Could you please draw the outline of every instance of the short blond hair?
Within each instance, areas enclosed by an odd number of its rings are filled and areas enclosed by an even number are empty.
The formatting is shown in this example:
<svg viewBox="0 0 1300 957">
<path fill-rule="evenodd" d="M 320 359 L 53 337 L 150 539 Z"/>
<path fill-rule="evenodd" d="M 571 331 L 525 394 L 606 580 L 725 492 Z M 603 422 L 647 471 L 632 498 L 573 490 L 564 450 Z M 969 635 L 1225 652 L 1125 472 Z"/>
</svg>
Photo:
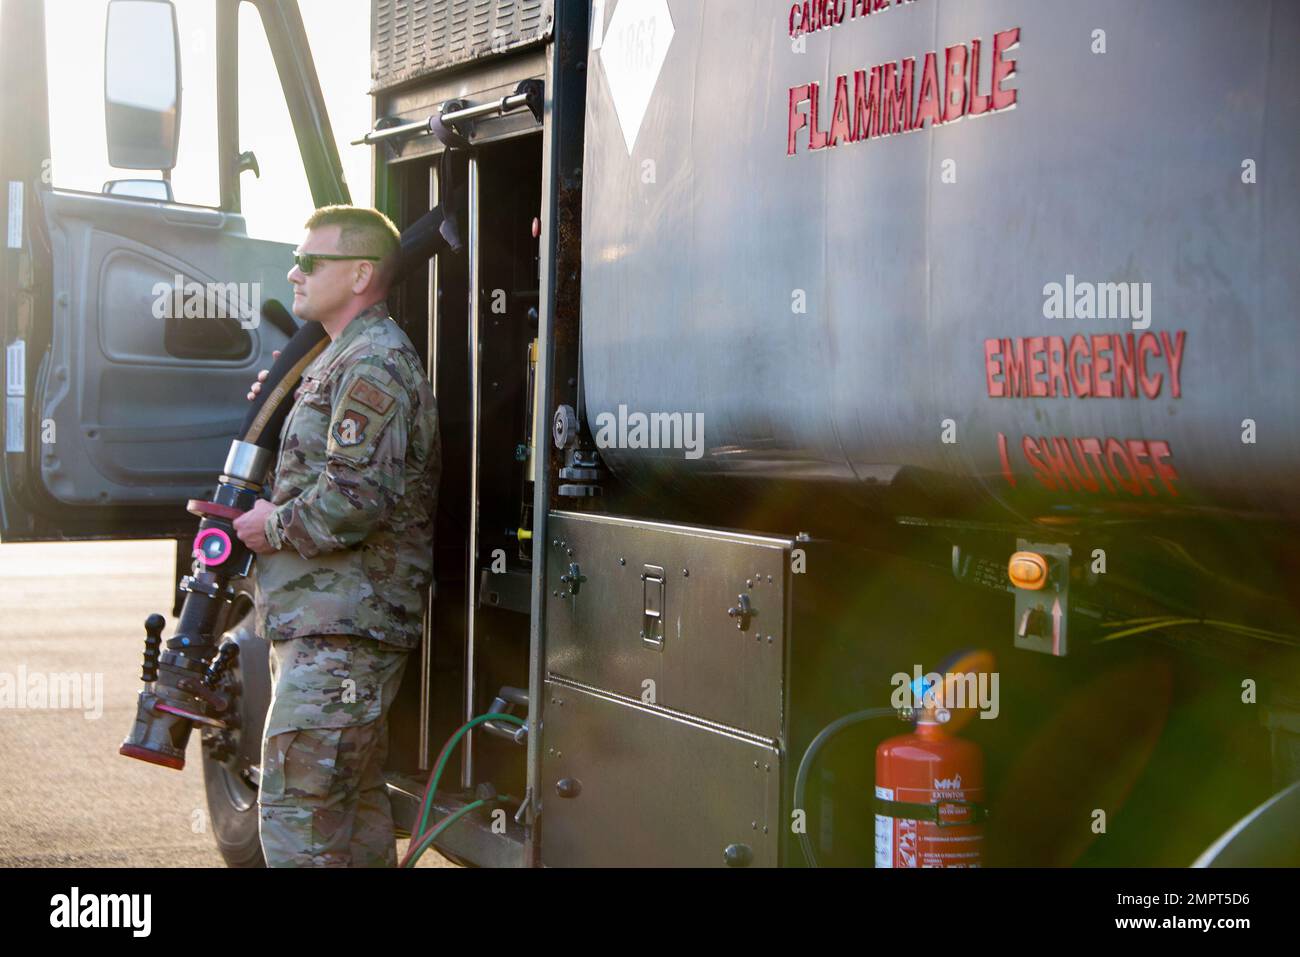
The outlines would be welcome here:
<svg viewBox="0 0 1300 957">
<path fill-rule="evenodd" d="M 393 255 L 400 246 L 400 233 L 390 218 L 377 209 L 342 205 L 332 205 L 317 209 L 306 222 L 305 228 L 309 230 L 336 225 L 341 227 L 339 244 L 341 253 L 386 259 Z"/>
</svg>

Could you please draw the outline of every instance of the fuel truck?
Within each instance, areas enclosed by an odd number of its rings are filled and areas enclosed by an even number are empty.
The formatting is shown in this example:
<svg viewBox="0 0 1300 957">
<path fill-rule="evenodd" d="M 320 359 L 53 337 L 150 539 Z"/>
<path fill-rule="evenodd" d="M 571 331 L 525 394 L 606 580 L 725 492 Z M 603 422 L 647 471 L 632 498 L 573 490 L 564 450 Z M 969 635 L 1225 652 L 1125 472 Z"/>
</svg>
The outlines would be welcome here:
<svg viewBox="0 0 1300 957">
<path fill-rule="evenodd" d="M 374 202 L 403 229 L 405 251 L 390 310 L 426 357 L 442 429 L 444 469 L 424 641 L 392 712 L 387 777 L 398 827 L 457 862 L 485 866 L 1262 866 L 1300 862 L 1300 127 L 1300 7 L 1283 0 L 980 0 L 372 0 L 370 126 L 337 135 L 373 147 Z M 283 303 L 290 247 L 247 237 L 239 181 L 257 162 L 238 135 L 237 8 L 255 8 L 267 34 L 296 143 L 316 206 L 350 201 L 311 51 L 295 0 L 214 0 L 220 208 L 188 206 L 114 182 L 100 194 L 61 189 L 41 177 L 47 67 L 39 4 L 5 2 L 3 136 L 8 231 L 3 305 L 6 387 L 2 530 L 7 541 L 124 537 L 176 538 L 179 624 L 150 619 L 139 711 L 123 753 L 173 767 L 201 759 L 216 840 L 230 865 L 257 865 L 258 748 L 270 689 L 244 555 L 222 527 L 257 497 L 279 438 L 268 416 L 251 432 L 244 392 L 275 351 L 307 334 L 282 306 L 264 302 L 258 321 L 159 319 L 147 306 L 155 281 L 254 281 Z M 185 58 L 169 2 L 116 0 L 108 10 L 105 118 L 113 166 L 170 177 Z M 157 63 L 151 96 L 114 96 L 115 62 Z M 273 392 L 291 398 L 306 350 L 272 371 Z"/>
</svg>

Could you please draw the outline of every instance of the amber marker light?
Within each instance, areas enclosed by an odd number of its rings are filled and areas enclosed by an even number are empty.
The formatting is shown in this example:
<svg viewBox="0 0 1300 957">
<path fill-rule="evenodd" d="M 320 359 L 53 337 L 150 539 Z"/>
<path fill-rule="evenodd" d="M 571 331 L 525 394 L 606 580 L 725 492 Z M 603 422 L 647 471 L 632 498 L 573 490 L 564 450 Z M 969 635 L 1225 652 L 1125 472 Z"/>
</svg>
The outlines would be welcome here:
<svg viewBox="0 0 1300 957">
<path fill-rule="evenodd" d="M 1016 587 L 1025 590 L 1040 590 L 1047 584 L 1048 572 L 1048 563 L 1044 557 L 1036 553 L 1023 551 L 1012 554 L 1008 566 L 1009 579 Z"/>
</svg>

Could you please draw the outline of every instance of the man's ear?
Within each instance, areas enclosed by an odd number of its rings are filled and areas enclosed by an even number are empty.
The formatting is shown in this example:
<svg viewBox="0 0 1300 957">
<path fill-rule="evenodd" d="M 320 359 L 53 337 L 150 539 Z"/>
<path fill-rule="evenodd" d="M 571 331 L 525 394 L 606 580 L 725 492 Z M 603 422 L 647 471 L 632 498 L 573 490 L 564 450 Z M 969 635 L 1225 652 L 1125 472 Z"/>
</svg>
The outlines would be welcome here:
<svg viewBox="0 0 1300 957">
<path fill-rule="evenodd" d="M 375 284 L 378 264 L 364 260 L 357 263 L 361 271 L 359 278 L 355 280 L 352 286 L 354 295 L 359 295 L 373 289 Z"/>
<path fill-rule="evenodd" d="M 357 291 L 359 294 L 362 290 L 367 294 L 374 294 L 386 298 L 393 285 L 396 275 L 397 257 L 391 256 L 379 262 L 366 261 L 362 264 L 369 267 L 369 273 L 368 282 Z"/>
</svg>

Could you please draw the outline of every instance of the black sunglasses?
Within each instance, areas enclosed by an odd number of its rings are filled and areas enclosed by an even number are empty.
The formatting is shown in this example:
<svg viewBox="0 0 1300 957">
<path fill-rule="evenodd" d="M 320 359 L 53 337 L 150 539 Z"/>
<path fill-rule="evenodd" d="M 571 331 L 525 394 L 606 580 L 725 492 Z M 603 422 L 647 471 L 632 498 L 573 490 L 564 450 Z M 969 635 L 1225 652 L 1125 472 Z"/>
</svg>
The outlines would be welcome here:
<svg viewBox="0 0 1300 957">
<path fill-rule="evenodd" d="M 359 256 L 336 254 L 305 254 L 294 251 L 293 256 L 294 262 L 304 275 L 311 275 L 318 261 L 337 261 L 362 260 L 376 262 L 381 262 L 383 257 Z"/>
</svg>

